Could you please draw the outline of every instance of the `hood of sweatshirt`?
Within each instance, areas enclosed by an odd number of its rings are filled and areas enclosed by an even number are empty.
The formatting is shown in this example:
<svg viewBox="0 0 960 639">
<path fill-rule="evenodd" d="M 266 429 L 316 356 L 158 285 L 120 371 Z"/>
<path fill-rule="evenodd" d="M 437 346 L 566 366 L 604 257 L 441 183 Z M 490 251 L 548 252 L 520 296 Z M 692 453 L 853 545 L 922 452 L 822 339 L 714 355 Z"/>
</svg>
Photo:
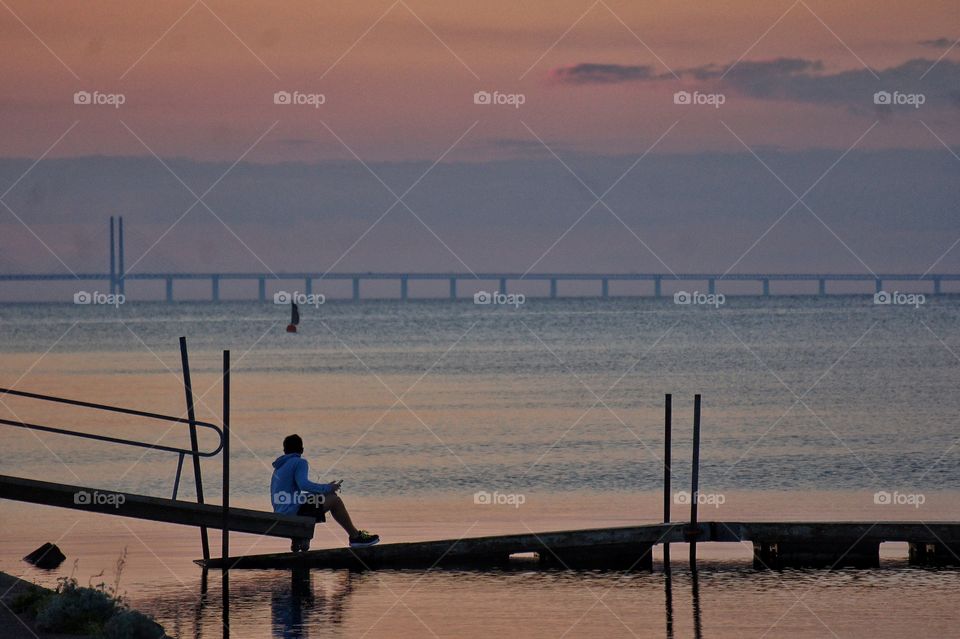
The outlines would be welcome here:
<svg viewBox="0 0 960 639">
<path fill-rule="evenodd" d="M 289 453 L 279 456 L 272 464 L 274 469 L 278 469 L 283 466 L 287 463 L 292 459 L 299 459 L 302 455 L 298 453 Z"/>
</svg>

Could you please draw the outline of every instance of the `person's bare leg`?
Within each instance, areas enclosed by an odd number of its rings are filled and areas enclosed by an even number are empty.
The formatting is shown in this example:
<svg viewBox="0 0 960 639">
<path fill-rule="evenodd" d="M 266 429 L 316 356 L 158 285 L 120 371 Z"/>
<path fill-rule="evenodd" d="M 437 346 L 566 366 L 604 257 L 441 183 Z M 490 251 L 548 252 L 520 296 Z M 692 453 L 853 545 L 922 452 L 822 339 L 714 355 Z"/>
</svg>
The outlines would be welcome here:
<svg viewBox="0 0 960 639">
<path fill-rule="evenodd" d="M 325 495 L 325 506 L 338 524 L 347 532 L 350 537 L 356 537 L 359 531 L 354 525 L 342 500 L 337 494 Z"/>
</svg>

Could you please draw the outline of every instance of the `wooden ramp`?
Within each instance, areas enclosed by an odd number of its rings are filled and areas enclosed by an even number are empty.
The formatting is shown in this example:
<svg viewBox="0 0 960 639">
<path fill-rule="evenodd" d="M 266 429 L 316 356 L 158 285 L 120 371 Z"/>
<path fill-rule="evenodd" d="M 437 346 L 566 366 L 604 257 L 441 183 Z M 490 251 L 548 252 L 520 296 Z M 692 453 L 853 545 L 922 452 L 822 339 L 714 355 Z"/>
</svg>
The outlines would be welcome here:
<svg viewBox="0 0 960 639">
<path fill-rule="evenodd" d="M 426 568 L 434 566 L 496 566 L 507 562 L 512 554 L 537 553 L 543 561 L 570 567 L 605 566 L 610 567 L 652 567 L 651 548 L 671 534 L 680 536 L 682 524 L 666 525 L 656 524 L 630 527 L 518 534 L 420 542 L 384 544 L 356 549 L 346 547 L 297 553 L 281 553 L 234 557 L 227 559 L 212 559 L 205 564 L 211 568 L 227 567 L 244 569 L 310 567 L 337 568 L 367 568 L 390 567 Z"/>
<path fill-rule="evenodd" d="M 161 522 L 217 529 L 223 529 L 223 508 L 216 505 L 195 503 L 129 493 L 108 491 L 87 487 L 75 486 L 0 475 L 0 498 L 45 505 Z M 315 522 L 312 517 L 285 516 L 267 512 L 236 508 L 229 508 L 227 528 L 232 531 L 283 537 L 312 538 Z"/>
<path fill-rule="evenodd" d="M 685 523 L 533 533 L 420 542 L 385 544 L 360 549 L 342 548 L 316 550 L 303 553 L 280 553 L 243 556 L 196 562 L 210 568 L 250 569 L 329 568 L 429 568 L 441 566 L 494 567 L 505 565 L 513 554 L 536 553 L 543 564 L 559 567 L 652 569 L 652 547 L 663 542 L 685 542 L 692 538 L 699 542 L 752 543 L 756 568 L 778 568 L 792 566 L 827 567 L 873 567 L 879 565 L 879 543 L 894 541 L 909 543 L 911 564 L 960 564 L 960 522 L 702 522 L 691 530 Z"/>
</svg>

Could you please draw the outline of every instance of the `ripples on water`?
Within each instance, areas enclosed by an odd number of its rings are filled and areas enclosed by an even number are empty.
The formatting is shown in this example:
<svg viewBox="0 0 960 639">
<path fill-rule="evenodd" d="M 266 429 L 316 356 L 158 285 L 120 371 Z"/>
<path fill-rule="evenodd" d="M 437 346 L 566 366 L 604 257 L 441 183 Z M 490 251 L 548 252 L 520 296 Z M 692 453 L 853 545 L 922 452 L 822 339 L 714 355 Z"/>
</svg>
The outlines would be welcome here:
<svg viewBox="0 0 960 639">
<path fill-rule="evenodd" d="M 75 353 L 71 378 L 99 375 L 120 379 L 146 373 L 169 378 L 171 395 L 176 393 L 176 337 L 189 335 L 196 375 L 216 375 L 220 347 L 233 350 L 237 382 L 255 390 L 234 400 L 236 430 L 257 457 L 273 459 L 278 431 L 320 429 L 313 441 L 312 455 L 327 460 L 369 430 L 340 466 L 361 488 L 388 474 L 392 491 L 415 492 L 427 482 L 433 490 L 488 484 L 492 476 L 537 490 L 562 491 L 588 483 L 602 491 L 658 484 L 663 393 L 674 392 L 677 417 L 675 439 L 679 451 L 689 448 L 690 405 L 695 391 L 705 395 L 702 485 L 718 489 L 858 489 L 905 485 L 932 490 L 959 483 L 958 455 L 949 454 L 956 437 L 960 301 L 954 297 L 931 298 L 921 309 L 875 306 L 869 296 L 732 298 L 720 309 L 676 306 L 668 299 L 530 301 L 519 309 L 432 302 L 333 303 L 303 309 L 300 334 L 285 335 L 286 308 L 254 303 L 192 304 L 130 304 L 118 310 L 68 305 L 0 306 L 2 351 L 42 353 L 56 342 L 52 353 Z M 682 482 L 688 472 L 686 452 L 677 454 L 675 471 Z M 121 353 L 115 360 L 83 357 L 83 353 Z M 269 385 L 283 379 L 282 390 Z"/>
</svg>

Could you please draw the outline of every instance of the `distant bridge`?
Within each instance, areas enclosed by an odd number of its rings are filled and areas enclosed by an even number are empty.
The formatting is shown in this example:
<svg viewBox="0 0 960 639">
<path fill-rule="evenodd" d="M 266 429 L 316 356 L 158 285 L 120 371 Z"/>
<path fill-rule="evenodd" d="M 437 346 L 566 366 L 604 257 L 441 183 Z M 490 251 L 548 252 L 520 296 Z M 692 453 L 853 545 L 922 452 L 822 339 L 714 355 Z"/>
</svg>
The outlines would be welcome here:
<svg viewBox="0 0 960 639">
<path fill-rule="evenodd" d="M 352 300 L 361 300 L 361 285 L 362 281 L 389 280 L 399 282 L 399 298 L 405 302 L 409 297 L 410 281 L 444 281 L 448 283 L 448 300 L 458 300 L 458 281 L 498 282 L 497 293 L 509 293 L 508 283 L 526 281 L 549 281 L 549 298 L 558 299 L 558 283 L 563 282 L 595 282 L 599 284 L 599 297 L 610 298 L 610 281 L 648 281 L 653 283 L 652 296 L 661 298 L 663 281 L 705 283 L 709 294 L 717 293 L 717 283 L 721 281 L 756 282 L 763 297 L 771 295 L 771 282 L 800 281 L 817 282 L 819 296 L 827 295 L 827 281 L 854 281 L 875 282 L 874 292 L 884 291 L 884 282 L 930 282 L 933 295 L 942 294 L 942 282 L 960 280 L 960 274 L 915 274 L 893 273 L 875 274 L 805 273 L 571 273 L 467 272 L 252 272 L 179 272 L 129 273 L 124 267 L 124 223 L 121 215 L 115 232 L 114 216 L 109 220 L 109 273 L 0 274 L 0 282 L 50 282 L 54 281 L 107 282 L 110 294 L 125 293 L 126 281 L 165 281 L 165 301 L 174 302 L 174 282 L 204 280 L 210 282 L 210 300 L 220 302 L 220 286 L 222 281 L 241 280 L 257 282 L 257 300 L 267 302 L 267 281 L 303 282 L 303 290 L 294 290 L 297 294 L 314 295 L 314 282 L 328 280 L 348 280 L 352 282 Z"/>
<path fill-rule="evenodd" d="M 559 298 L 558 286 L 560 282 L 595 282 L 599 285 L 598 292 L 600 298 L 610 298 L 610 282 L 652 281 L 652 296 L 661 298 L 663 282 L 699 282 L 705 284 L 708 293 L 717 293 L 719 281 L 757 282 L 759 295 L 771 296 L 771 282 L 816 282 L 818 295 L 827 295 L 827 282 L 848 281 L 873 282 L 875 292 L 883 291 L 885 283 L 929 282 L 932 295 L 942 294 L 944 281 L 960 281 L 960 274 L 916 274 L 896 273 L 868 274 L 833 273 L 686 273 L 678 274 L 656 273 L 592 273 L 448 272 L 280 272 L 274 273 L 252 272 L 221 273 L 217 272 L 170 272 L 166 273 L 112 273 L 0 274 L 0 282 L 48 282 L 57 281 L 104 282 L 111 293 L 125 293 L 127 281 L 165 281 L 165 301 L 174 302 L 174 282 L 210 281 L 210 301 L 220 301 L 221 283 L 225 281 L 257 281 L 257 300 L 267 302 L 267 282 L 303 282 L 296 292 L 305 295 L 313 295 L 316 281 L 352 281 L 352 300 L 361 300 L 361 283 L 365 281 L 388 280 L 398 282 L 400 300 L 408 300 L 411 281 L 443 281 L 448 283 L 448 300 L 458 300 L 458 283 L 462 281 L 498 282 L 497 293 L 509 293 L 511 283 L 526 281 L 549 281 L 549 298 Z"/>
</svg>

